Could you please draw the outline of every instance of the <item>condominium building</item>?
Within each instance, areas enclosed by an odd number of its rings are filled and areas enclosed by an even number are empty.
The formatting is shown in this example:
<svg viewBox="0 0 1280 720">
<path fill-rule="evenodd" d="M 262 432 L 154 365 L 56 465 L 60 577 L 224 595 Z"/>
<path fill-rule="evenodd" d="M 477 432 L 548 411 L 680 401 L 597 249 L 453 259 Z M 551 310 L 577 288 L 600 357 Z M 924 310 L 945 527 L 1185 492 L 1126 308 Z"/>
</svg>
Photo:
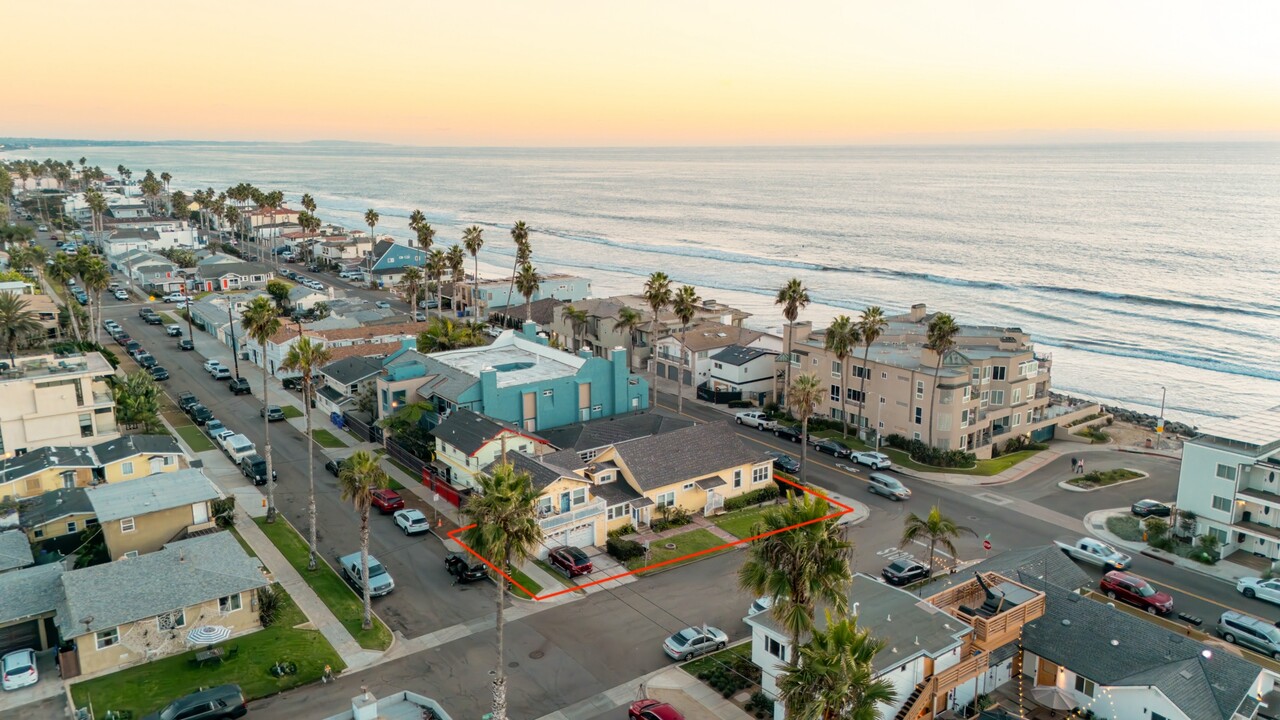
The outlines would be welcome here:
<svg viewBox="0 0 1280 720">
<path fill-rule="evenodd" d="M 0 457 L 8 457 L 44 446 L 88 446 L 119 437 L 114 411 L 114 397 L 107 379 L 116 372 L 100 353 L 65 355 L 48 354 L 18 358 L 13 362 L 0 362 L 0 395 L 5 399 L 0 405 Z"/>
<path fill-rule="evenodd" d="M 846 412 L 867 438 L 896 434 L 929 442 L 931 424 L 933 445 L 943 449 L 959 449 L 974 453 L 980 458 L 990 457 L 993 443 L 1003 442 L 1016 435 L 1025 435 L 1035 441 L 1051 439 L 1059 417 L 1066 414 L 1067 408 L 1050 405 L 1051 357 L 1035 351 L 1030 335 L 1019 328 L 962 325 L 954 340 L 956 346 L 945 354 L 939 367 L 937 354 L 926 347 L 928 325 L 934 314 L 918 303 L 906 314 L 888 317 L 888 327 L 872 346 L 865 362 L 861 344 L 844 363 L 824 348 L 825 329 L 816 330 L 806 321 L 787 327 L 785 349 L 790 347 L 793 378 L 800 373 L 814 373 L 831 387 L 817 413 L 839 420 Z M 864 377 L 866 398 L 862 395 Z"/>
</svg>

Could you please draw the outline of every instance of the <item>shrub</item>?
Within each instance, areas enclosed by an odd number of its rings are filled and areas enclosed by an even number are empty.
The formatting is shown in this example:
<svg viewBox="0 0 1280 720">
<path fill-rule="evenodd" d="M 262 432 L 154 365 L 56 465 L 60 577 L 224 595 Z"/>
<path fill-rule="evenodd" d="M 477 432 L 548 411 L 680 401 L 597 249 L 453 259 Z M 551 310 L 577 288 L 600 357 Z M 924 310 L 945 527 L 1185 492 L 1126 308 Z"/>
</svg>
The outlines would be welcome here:
<svg viewBox="0 0 1280 720">
<path fill-rule="evenodd" d="M 1170 537 L 1166 536 L 1152 538 L 1148 543 L 1151 547 L 1169 552 L 1175 552 L 1175 547 L 1174 540 Z"/>
<path fill-rule="evenodd" d="M 625 562 L 637 558 L 643 557 L 645 553 L 644 547 L 639 543 L 632 541 L 612 537 L 607 539 L 606 545 L 606 549 L 609 554 L 620 562 Z"/>
<path fill-rule="evenodd" d="M 976 458 L 974 454 L 959 450 L 944 450 L 933 447 L 922 441 L 896 434 L 891 434 L 884 438 L 885 444 L 907 452 L 913 461 L 929 466 L 948 468 L 967 468 L 976 466 Z"/>
<path fill-rule="evenodd" d="M 1161 518 L 1157 517 L 1149 517 L 1143 523 L 1148 539 L 1149 545 L 1151 540 L 1162 538 L 1166 535 L 1169 529 L 1169 524 Z"/>
<path fill-rule="evenodd" d="M 725 511 L 739 510 L 754 505 L 776 499 L 779 495 L 779 488 L 775 485 L 763 487 L 749 492 L 742 495 L 727 499 L 724 504 Z"/>
<path fill-rule="evenodd" d="M 685 526 L 691 522 L 691 518 L 687 510 L 677 506 L 664 506 L 659 509 L 662 518 L 652 523 L 652 529 L 656 532 L 662 532 L 668 529 Z"/>
<path fill-rule="evenodd" d="M 732 400 L 727 403 L 728 408 L 748 408 L 753 407 L 753 403 L 748 400 Z"/>
<path fill-rule="evenodd" d="M 263 627 L 270 627 L 274 621 L 281 605 L 282 597 L 274 584 L 256 589 L 256 594 L 260 621 Z"/>
<path fill-rule="evenodd" d="M 635 533 L 635 527 L 630 523 L 628 523 L 614 530 L 608 531 L 608 538 L 618 538 Z"/>
<path fill-rule="evenodd" d="M 1115 516 L 1111 517 L 1106 520 L 1106 526 L 1107 530 L 1124 540 L 1129 541 L 1139 541 L 1143 538 L 1137 518 L 1125 515 L 1126 516 Z"/>
<path fill-rule="evenodd" d="M 212 503 L 212 510 L 217 526 L 224 529 L 234 525 L 235 495 L 229 495 L 228 497 L 214 500 Z"/>
</svg>

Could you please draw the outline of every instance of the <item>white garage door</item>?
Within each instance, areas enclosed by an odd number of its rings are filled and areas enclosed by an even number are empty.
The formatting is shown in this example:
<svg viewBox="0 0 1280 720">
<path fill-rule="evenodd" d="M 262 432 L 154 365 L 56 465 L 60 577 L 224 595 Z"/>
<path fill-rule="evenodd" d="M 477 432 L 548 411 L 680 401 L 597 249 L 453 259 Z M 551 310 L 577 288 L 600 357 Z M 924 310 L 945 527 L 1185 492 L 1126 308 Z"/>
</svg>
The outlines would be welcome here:
<svg viewBox="0 0 1280 720">
<path fill-rule="evenodd" d="M 539 550 L 538 555 L 540 559 L 545 559 L 551 548 L 567 545 L 583 548 L 595 544 L 595 520 L 569 529 L 547 534 Z"/>
</svg>

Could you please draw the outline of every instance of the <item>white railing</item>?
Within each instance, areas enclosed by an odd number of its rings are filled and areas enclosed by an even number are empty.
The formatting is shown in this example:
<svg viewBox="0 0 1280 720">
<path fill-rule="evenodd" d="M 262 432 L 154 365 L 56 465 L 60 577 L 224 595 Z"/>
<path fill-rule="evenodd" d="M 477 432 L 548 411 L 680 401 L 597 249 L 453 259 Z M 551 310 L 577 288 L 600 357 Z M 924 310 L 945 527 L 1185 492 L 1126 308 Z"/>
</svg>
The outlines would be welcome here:
<svg viewBox="0 0 1280 720">
<path fill-rule="evenodd" d="M 597 499 L 582 505 L 577 506 L 569 511 L 562 512 L 553 510 L 552 514 L 540 518 L 539 523 L 543 530 L 547 531 L 588 518 L 604 512 L 606 505 L 605 500 Z"/>
</svg>

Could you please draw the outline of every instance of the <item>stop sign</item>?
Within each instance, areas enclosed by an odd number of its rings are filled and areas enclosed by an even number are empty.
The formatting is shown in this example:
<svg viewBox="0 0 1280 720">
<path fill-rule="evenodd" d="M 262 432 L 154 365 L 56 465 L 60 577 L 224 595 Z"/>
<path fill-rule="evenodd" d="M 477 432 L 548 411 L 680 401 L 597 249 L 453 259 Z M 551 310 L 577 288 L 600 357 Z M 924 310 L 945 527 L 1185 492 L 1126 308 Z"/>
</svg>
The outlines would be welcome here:
<svg viewBox="0 0 1280 720">
<path fill-rule="evenodd" d="M 990 550 L 992 546 L 991 542 L 988 540 L 984 540 L 983 543 L 984 550 Z"/>
</svg>

